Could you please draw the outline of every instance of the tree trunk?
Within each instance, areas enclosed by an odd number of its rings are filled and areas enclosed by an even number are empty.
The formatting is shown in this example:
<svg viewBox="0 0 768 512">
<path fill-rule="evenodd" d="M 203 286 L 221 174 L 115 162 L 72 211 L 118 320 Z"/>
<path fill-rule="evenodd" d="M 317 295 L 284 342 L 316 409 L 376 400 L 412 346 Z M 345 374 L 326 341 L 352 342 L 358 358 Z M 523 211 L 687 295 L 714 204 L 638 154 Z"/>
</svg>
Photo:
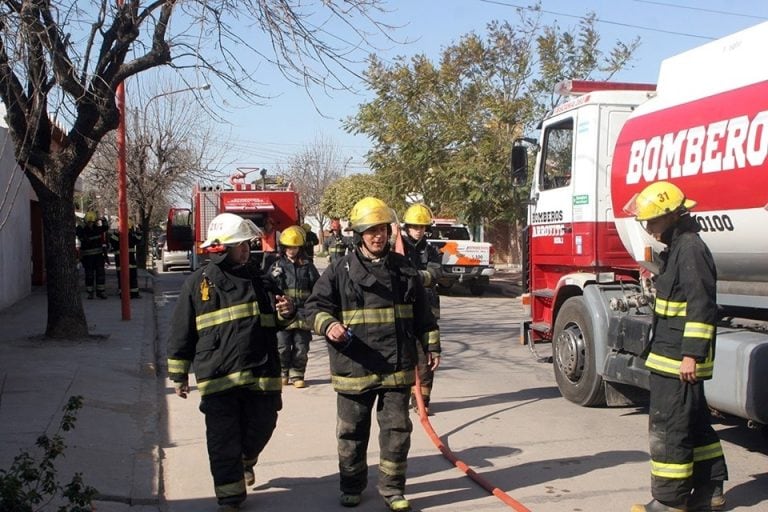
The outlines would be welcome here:
<svg viewBox="0 0 768 512">
<path fill-rule="evenodd" d="M 48 310 L 46 332 L 46 337 L 72 339 L 88 336 L 88 328 L 79 291 L 79 276 L 75 251 L 75 219 L 72 192 L 68 195 L 49 197 L 40 202 L 43 218 L 47 294 L 48 302 Z"/>
</svg>

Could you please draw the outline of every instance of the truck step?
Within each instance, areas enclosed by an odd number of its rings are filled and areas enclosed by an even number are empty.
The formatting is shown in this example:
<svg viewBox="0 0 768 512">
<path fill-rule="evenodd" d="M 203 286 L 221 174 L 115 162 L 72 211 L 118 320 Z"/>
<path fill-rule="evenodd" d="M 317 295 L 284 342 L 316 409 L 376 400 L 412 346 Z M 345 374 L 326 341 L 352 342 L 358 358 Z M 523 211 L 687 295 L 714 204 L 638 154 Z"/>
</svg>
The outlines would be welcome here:
<svg viewBox="0 0 768 512">
<path fill-rule="evenodd" d="M 543 289 L 539 289 L 531 291 L 532 295 L 533 295 L 537 297 L 552 298 L 554 297 L 554 290 L 552 289 L 547 288 Z"/>
<path fill-rule="evenodd" d="M 534 330 L 538 332 L 548 332 L 552 329 L 551 328 L 550 324 L 546 322 L 535 322 L 530 324 L 530 329 Z"/>
</svg>

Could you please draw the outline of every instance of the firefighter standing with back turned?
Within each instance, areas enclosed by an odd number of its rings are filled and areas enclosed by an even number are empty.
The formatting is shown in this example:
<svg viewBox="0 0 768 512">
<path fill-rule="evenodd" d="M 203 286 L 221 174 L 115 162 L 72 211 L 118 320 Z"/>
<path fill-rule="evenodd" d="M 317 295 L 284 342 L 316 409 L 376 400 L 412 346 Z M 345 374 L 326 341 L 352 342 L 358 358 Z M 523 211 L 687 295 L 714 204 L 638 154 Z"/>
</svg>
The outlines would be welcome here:
<svg viewBox="0 0 768 512">
<path fill-rule="evenodd" d="M 185 399 L 189 391 L 188 374 L 193 363 L 201 399 L 199 408 L 205 416 L 208 455 L 220 512 L 238 511 L 246 496 L 246 488 L 255 482 L 253 467 L 276 427 L 278 412 L 282 407 L 279 357 L 277 349 L 277 327 L 290 323 L 294 313 L 293 303 L 254 265 L 249 265 L 251 242 L 262 234 L 254 223 L 230 213 L 215 216 L 208 229 L 208 237 L 201 246 L 211 252 L 211 261 L 190 275 L 184 283 L 173 315 L 168 344 L 168 372 L 178 396 Z"/>
<path fill-rule="evenodd" d="M 716 269 L 711 253 L 698 234 L 699 225 L 689 212 L 697 204 L 672 183 L 661 181 L 647 186 L 626 205 L 625 211 L 646 224 L 644 229 L 668 247 L 661 253 L 661 266 L 655 282 L 656 292 L 652 341 L 646 365 L 650 372 L 650 396 L 649 419 L 652 495 L 654 499 L 646 505 L 633 505 L 631 512 L 697 512 L 723 509 L 724 504 L 723 481 L 727 479 L 727 469 L 721 443 L 710 422 L 710 413 L 704 393 L 704 380 L 711 379 L 714 365 L 716 326 L 718 318 L 716 300 Z"/>
<path fill-rule="evenodd" d="M 95 211 L 89 210 L 84 217 L 84 225 L 78 225 L 76 229 L 76 235 L 80 242 L 80 255 L 85 274 L 85 282 L 88 299 L 94 299 L 94 293 L 101 299 L 107 299 L 105 291 L 105 264 L 104 245 L 105 241 L 104 236 L 108 229 L 108 223 L 106 218 L 98 219 Z"/>
<path fill-rule="evenodd" d="M 378 490 L 391 511 L 411 511 L 410 502 L 404 497 L 407 462 L 412 426 L 409 416 L 410 388 L 414 384 L 417 352 L 438 342 L 439 332 L 418 272 L 405 257 L 390 250 L 389 241 L 395 216 L 385 203 L 376 198 L 366 197 L 355 204 L 350 213 L 350 219 L 355 235 L 355 249 L 329 266 L 321 276 L 305 306 L 315 332 L 326 337 L 331 370 L 331 382 L 337 394 L 337 431 L 341 494 L 340 503 L 346 507 L 358 506 L 367 483 L 367 450 L 370 434 L 372 411 L 376 408 L 379 427 L 379 456 Z"/>
<path fill-rule="evenodd" d="M 434 315 L 436 319 L 440 319 L 440 307 L 439 296 L 436 289 L 437 280 L 441 274 L 442 262 L 442 257 L 437 248 L 427 242 L 426 233 L 432 223 L 433 216 L 431 211 L 425 204 L 413 204 L 405 212 L 403 217 L 404 227 L 402 238 L 406 256 L 419 271 Z M 434 375 L 440 363 L 440 345 L 428 347 L 427 352 L 419 351 L 418 367 L 421 392 L 428 415 L 430 399 L 434 381 Z M 411 397 L 411 406 L 416 409 L 415 395 Z M 427 360 L 428 353 L 432 353 L 431 364 Z"/>
<path fill-rule="evenodd" d="M 142 233 L 136 230 L 133 221 L 129 220 L 128 239 L 129 282 L 130 294 L 130 298 L 139 298 L 140 294 L 138 285 L 137 272 L 137 261 L 136 256 L 137 246 L 143 239 Z M 111 232 L 109 241 L 115 256 L 115 265 L 117 274 L 118 290 L 120 290 L 121 285 L 120 274 L 121 270 L 120 265 L 120 229 L 118 224 L 118 230 Z"/>
</svg>

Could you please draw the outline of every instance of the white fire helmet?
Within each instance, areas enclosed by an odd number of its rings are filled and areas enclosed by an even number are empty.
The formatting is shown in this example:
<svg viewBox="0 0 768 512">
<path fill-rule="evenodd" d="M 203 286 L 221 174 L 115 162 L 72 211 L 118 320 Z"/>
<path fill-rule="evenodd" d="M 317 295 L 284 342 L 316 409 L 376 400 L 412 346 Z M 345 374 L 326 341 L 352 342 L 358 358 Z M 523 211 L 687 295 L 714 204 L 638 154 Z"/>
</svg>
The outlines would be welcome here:
<svg viewBox="0 0 768 512">
<path fill-rule="evenodd" d="M 231 213 L 223 213 L 216 216 L 209 225 L 206 240 L 201 244 L 200 248 L 210 248 L 218 246 L 234 246 L 244 241 L 248 241 L 262 236 L 262 231 L 250 220 Z"/>
</svg>

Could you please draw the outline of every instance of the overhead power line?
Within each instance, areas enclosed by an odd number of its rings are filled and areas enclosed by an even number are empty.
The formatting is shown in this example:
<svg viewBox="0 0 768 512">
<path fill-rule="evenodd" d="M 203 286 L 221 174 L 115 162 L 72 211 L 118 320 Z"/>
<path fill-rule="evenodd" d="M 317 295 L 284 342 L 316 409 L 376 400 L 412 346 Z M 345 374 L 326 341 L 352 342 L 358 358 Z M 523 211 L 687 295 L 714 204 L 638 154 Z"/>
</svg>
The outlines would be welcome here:
<svg viewBox="0 0 768 512">
<path fill-rule="evenodd" d="M 691 10 L 694 11 L 710 13 L 714 14 L 748 18 L 760 20 L 767 20 L 768 18 L 744 13 L 740 13 L 729 11 L 724 11 L 677 4 L 650 0 L 633 0 L 640 3 L 645 3 L 674 8 Z"/>
<path fill-rule="evenodd" d="M 714 37 L 696 34 L 663 29 L 604 19 L 599 17 L 594 20 L 598 23 L 625 27 L 659 33 L 708 40 L 714 40 L 718 38 Z M 536 7 L 520 5 L 508 2 L 497 0 L 478 0 L 484 3 L 492 4 L 526 10 L 582 20 L 587 20 L 587 17 L 583 16 L 537 8 Z"/>
</svg>

